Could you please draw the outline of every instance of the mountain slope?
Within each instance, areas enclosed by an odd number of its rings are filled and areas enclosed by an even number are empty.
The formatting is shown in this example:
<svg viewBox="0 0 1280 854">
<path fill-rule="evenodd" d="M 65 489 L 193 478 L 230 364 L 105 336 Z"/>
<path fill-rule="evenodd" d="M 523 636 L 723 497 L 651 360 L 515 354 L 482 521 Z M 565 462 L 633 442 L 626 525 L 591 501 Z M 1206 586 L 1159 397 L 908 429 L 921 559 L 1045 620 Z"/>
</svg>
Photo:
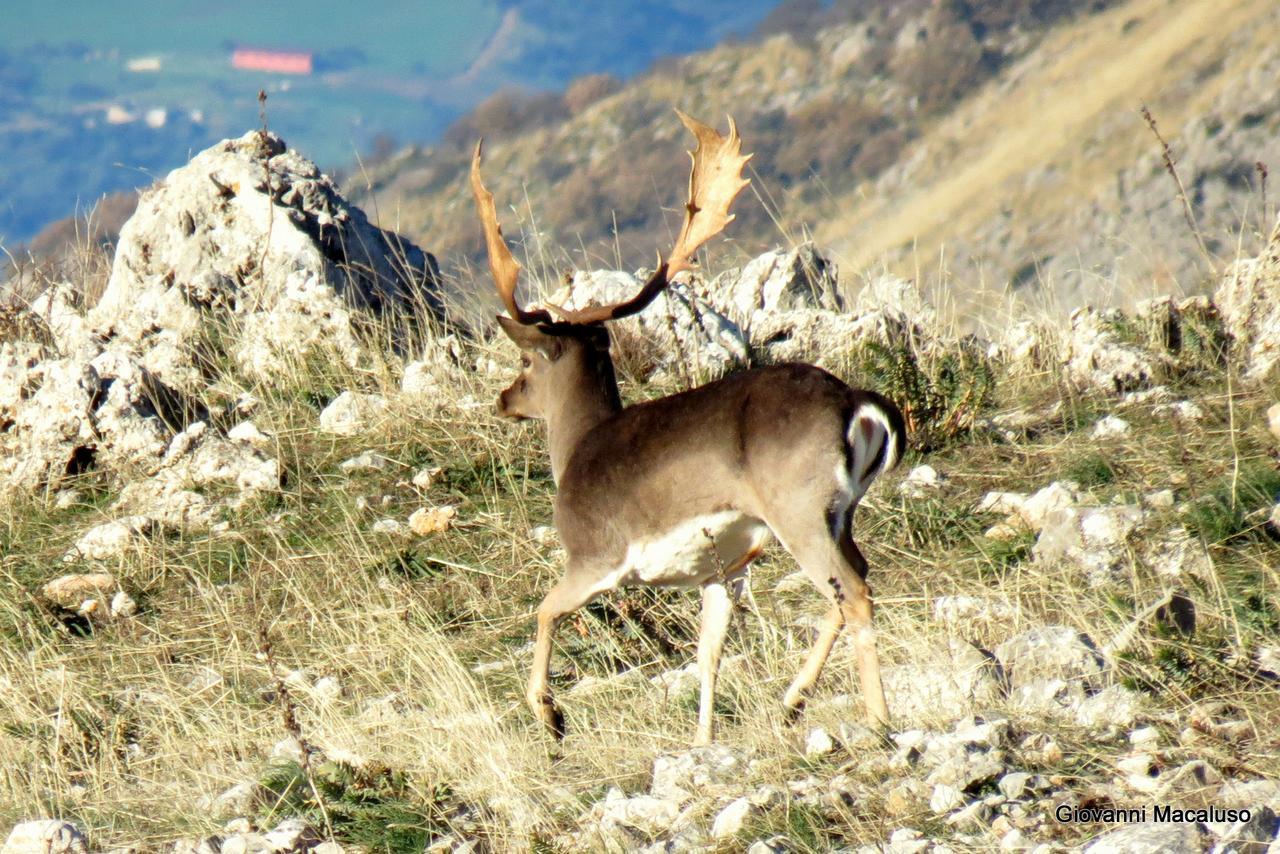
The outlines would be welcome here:
<svg viewBox="0 0 1280 854">
<path fill-rule="evenodd" d="M 663 66 L 567 118 L 526 128 L 491 127 L 487 170 L 499 198 L 514 206 L 507 228 L 529 232 L 527 252 L 549 279 L 563 266 L 644 265 L 674 230 L 679 203 L 682 140 L 671 107 L 708 117 L 733 113 L 755 158 L 755 197 L 741 201 L 732 237 L 741 256 L 812 233 L 837 256 L 847 280 L 883 265 L 901 273 L 948 281 L 960 306 L 991 303 L 1012 283 L 1020 295 L 1076 301 L 1137 297 L 1155 290 L 1198 289 L 1207 273 L 1233 257 L 1242 224 L 1255 223 L 1261 194 L 1254 161 L 1278 163 L 1277 53 L 1266 34 L 1276 32 L 1280 11 L 1264 0 L 1243 0 L 1224 9 L 1212 0 L 1133 0 L 1072 15 L 1060 8 L 1035 19 L 1014 14 L 1021 4 L 901 3 L 858 11 L 803 37 L 783 33 L 754 44 L 728 45 Z M 463 179 L 468 152 L 457 133 L 451 145 L 406 152 L 362 178 L 393 227 L 407 230 L 448 260 L 475 258 L 479 246 Z M 1202 260 L 1152 136 L 1136 111 L 1147 101 L 1172 142 L 1209 258 Z M 485 122 L 471 122 L 468 132 L 486 132 Z M 1251 249 L 1252 224 L 1241 237 Z"/>
</svg>

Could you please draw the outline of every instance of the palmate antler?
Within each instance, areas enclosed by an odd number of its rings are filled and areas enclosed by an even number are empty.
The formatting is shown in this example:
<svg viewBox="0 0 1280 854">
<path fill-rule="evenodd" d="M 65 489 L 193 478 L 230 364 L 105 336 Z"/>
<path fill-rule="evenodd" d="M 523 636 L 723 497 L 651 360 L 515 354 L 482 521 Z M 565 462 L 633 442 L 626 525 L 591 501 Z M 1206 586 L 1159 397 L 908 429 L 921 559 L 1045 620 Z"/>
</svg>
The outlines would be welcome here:
<svg viewBox="0 0 1280 854">
<path fill-rule="evenodd" d="M 727 211 L 749 180 L 742 177 L 743 168 L 752 155 L 740 153 L 741 141 L 733 120 L 729 118 L 729 135 L 725 137 L 709 126 L 677 110 L 680 119 L 696 138 L 698 144 L 690 154 L 692 164 L 684 222 L 674 247 L 637 294 L 625 302 L 574 310 L 552 307 L 565 323 L 588 324 L 626 317 L 641 311 L 668 286 L 675 275 L 691 267 L 694 254 L 708 240 L 722 231 L 735 217 Z M 485 235 L 491 272 L 500 295 L 511 317 L 524 324 L 553 322 L 545 310 L 526 311 L 516 303 L 515 290 L 520 268 L 503 239 L 492 196 L 483 186 L 480 175 L 481 148 L 478 143 L 472 163 L 471 182 Z"/>
</svg>

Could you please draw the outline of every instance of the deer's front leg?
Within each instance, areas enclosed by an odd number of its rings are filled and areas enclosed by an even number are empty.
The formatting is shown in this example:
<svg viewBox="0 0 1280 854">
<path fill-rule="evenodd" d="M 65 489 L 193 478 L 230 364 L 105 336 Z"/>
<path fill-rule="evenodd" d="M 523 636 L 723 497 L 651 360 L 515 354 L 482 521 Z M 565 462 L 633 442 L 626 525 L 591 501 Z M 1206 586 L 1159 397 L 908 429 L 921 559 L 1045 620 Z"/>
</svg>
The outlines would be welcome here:
<svg viewBox="0 0 1280 854">
<path fill-rule="evenodd" d="M 549 682 L 550 662 L 554 632 L 562 618 L 587 603 L 595 595 L 592 591 L 582 590 L 565 577 L 544 598 L 537 611 L 537 628 L 531 672 L 526 691 L 526 700 L 537 718 L 541 720 L 555 739 L 560 740 L 565 736 L 564 716 L 552 698 Z"/>
</svg>

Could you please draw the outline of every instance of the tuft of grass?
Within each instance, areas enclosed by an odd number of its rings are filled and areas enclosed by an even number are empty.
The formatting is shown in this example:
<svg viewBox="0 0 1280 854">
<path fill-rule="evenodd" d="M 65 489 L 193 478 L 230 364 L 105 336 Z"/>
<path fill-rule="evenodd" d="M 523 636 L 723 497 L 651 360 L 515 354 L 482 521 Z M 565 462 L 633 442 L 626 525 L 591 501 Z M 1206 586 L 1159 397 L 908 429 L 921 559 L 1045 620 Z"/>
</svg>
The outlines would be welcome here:
<svg viewBox="0 0 1280 854">
<path fill-rule="evenodd" d="M 1273 506 L 1280 498 L 1280 468 L 1268 460 L 1251 460 L 1241 468 L 1238 477 L 1225 477 L 1206 494 L 1193 501 L 1184 516 L 1184 523 L 1210 545 L 1222 545 L 1242 537 L 1265 537 L 1264 524 L 1257 511 Z"/>
<path fill-rule="evenodd" d="M 448 832 L 448 814 L 452 799 L 451 789 L 442 783 L 433 787 L 424 796 L 415 792 L 407 773 L 382 766 L 357 768 L 342 762 L 327 760 L 313 766 L 310 778 L 298 763 L 290 761 L 272 764 L 259 781 L 270 809 L 263 822 L 268 823 L 285 818 L 301 818 L 319 828 L 327 821 L 340 841 L 372 851 L 393 852 L 422 851 L 433 841 Z"/>
</svg>

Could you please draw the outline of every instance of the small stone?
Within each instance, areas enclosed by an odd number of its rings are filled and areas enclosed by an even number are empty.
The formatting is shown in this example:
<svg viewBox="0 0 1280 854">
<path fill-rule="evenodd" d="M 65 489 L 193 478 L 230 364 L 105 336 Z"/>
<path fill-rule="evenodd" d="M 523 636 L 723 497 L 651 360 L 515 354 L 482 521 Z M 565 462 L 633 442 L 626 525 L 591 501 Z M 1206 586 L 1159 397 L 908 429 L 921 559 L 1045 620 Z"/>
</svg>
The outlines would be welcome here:
<svg viewBox="0 0 1280 854">
<path fill-rule="evenodd" d="M 349 473 L 363 471 L 376 471 L 385 469 L 387 464 L 386 458 L 371 451 L 365 451 L 340 463 L 339 468 L 343 471 Z"/>
<path fill-rule="evenodd" d="M 741 832 L 747 819 L 755 809 L 752 804 L 746 797 L 740 797 L 733 801 L 716 815 L 711 830 L 711 836 L 716 839 L 721 839 L 734 836 Z"/>
<path fill-rule="evenodd" d="M 255 781 L 245 781 L 232 786 L 213 799 L 212 810 L 215 815 L 228 815 L 241 816 L 251 813 L 255 810 L 263 791 Z M 249 827 L 242 831 L 227 831 L 230 832 L 244 832 L 254 829 Z"/>
<path fill-rule="evenodd" d="M 263 835 L 273 852 L 300 852 L 308 850 L 321 841 L 319 833 L 307 823 L 299 819 L 287 819 L 279 824 L 272 830 Z"/>
<path fill-rule="evenodd" d="M 1005 515 L 1019 513 L 1030 497 L 1024 493 L 1004 492 L 988 492 L 981 501 L 976 508 L 976 512 L 985 513 L 995 513 Z"/>
<path fill-rule="evenodd" d="M 885 848 L 886 854 L 917 854 L 929 848 L 930 842 L 922 837 L 920 832 L 910 828 L 902 828 L 894 831 L 890 836 L 888 844 Z"/>
<path fill-rule="evenodd" d="M 806 756 L 812 758 L 826 755 L 834 750 L 834 743 L 830 735 L 823 729 L 819 727 L 811 730 L 806 739 L 805 750 Z"/>
<path fill-rule="evenodd" d="M 1015 827 L 1002 835 L 1000 842 L 1000 849 L 1003 851 L 1025 851 L 1030 847 L 1022 831 Z"/>
<path fill-rule="evenodd" d="M 409 527 L 412 532 L 420 537 L 449 530 L 457 514 L 456 508 L 449 506 L 430 508 L 420 508 L 409 517 Z"/>
<path fill-rule="evenodd" d="M 86 531 L 63 557 L 63 562 L 75 562 L 80 560 L 105 561 L 144 548 L 158 526 L 152 518 L 142 515 L 133 515 L 98 525 Z"/>
<path fill-rule="evenodd" d="M 934 788 L 930 798 L 930 809 L 936 814 L 950 813 L 964 805 L 964 794 L 958 789 L 948 784 L 938 784 Z"/>
<path fill-rule="evenodd" d="M 1096 838 L 1083 849 L 1086 854 L 1200 854 L 1204 849 L 1201 827 L 1195 824 L 1165 824 L 1152 822 L 1130 825 L 1108 832 Z"/>
<path fill-rule="evenodd" d="M 1103 439 L 1120 437 L 1125 435 L 1131 430 L 1128 422 L 1118 417 L 1108 415 L 1095 423 L 1091 438 L 1096 439 Z"/>
<path fill-rule="evenodd" d="M 1026 772 L 1010 772 L 999 779 L 998 786 L 1001 792 L 1008 800 L 1016 800 L 1022 798 L 1027 791 L 1028 785 L 1032 775 Z"/>
<path fill-rule="evenodd" d="M 343 436 L 352 436 L 362 431 L 373 422 L 383 417 L 387 409 L 387 400 L 380 395 L 372 394 L 361 394 L 345 391 L 336 398 L 320 413 L 319 420 L 320 429 L 325 432 Z"/>
<path fill-rule="evenodd" d="M 383 518 L 375 522 L 371 529 L 373 533 L 382 535 L 400 537 L 407 536 L 410 530 L 405 524 L 396 519 L 388 518 Z"/>
<path fill-rule="evenodd" d="M 747 849 L 747 854 L 786 854 L 794 849 L 790 841 L 784 836 L 774 836 L 767 839 L 754 841 Z M 691 851 L 697 849 L 692 847 Z"/>
<path fill-rule="evenodd" d="M 922 465 L 914 468 L 905 476 L 898 486 L 899 493 L 908 498 L 920 499 L 932 494 L 937 494 L 943 491 L 947 483 L 947 478 L 940 474 L 932 466 Z"/>
<path fill-rule="evenodd" d="M 1005 522 L 995 524 L 983 532 L 985 538 L 1001 542 L 1006 542 L 1014 540 L 1024 535 L 1027 529 L 1020 524 L 1013 524 Z"/>
<path fill-rule="evenodd" d="M 61 576 L 48 582 L 41 588 L 40 595 L 51 604 L 68 611 L 79 611 L 86 601 L 104 598 L 116 587 L 116 581 L 112 573 L 98 573 L 73 574 Z"/>
<path fill-rule="evenodd" d="M 532 528 L 530 533 L 535 542 L 543 546 L 553 545 L 557 541 L 558 535 L 556 531 L 552 526 L 540 525 Z"/>
<path fill-rule="evenodd" d="M 411 481 L 412 485 L 421 490 L 425 490 L 430 488 L 437 477 L 443 472 L 443 468 L 438 466 L 424 468 L 415 473 Z"/>
<path fill-rule="evenodd" d="M 1273 437 L 1280 442 L 1280 403 L 1276 403 L 1267 409 L 1267 416 L 1269 429 Z"/>
<path fill-rule="evenodd" d="M 885 799 L 885 808 L 890 816 L 903 816 L 915 813 L 930 794 L 929 788 L 921 781 L 909 778 L 890 789 Z"/>
<path fill-rule="evenodd" d="M 1135 729 L 1129 733 L 1128 738 L 1130 744 L 1136 748 L 1145 749 L 1154 748 L 1159 738 L 1159 732 L 1155 727 L 1149 726 L 1139 728 Z"/>
<path fill-rule="evenodd" d="M 1174 507 L 1175 503 L 1175 497 L 1174 492 L 1170 489 L 1163 489 L 1145 495 L 1142 502 L 1147 506 L 1156 509 L 1168 509 Z"/>
<path fill-rule="evenodd" d="M 121 590 L 116 592 L 111 600 L 109 611 L 111 618 L 131 617 L 135 615 L 138 607 L 136 601 L 127 593 Z"/>
<path fill-rule="evenodd" d="M 64 510 L 76 506 L 80 503 L 82 496 L 78 490 L 70 489 L 64 489 L 56 493 L 54 503 L 55 509 Z"/>
<path fill-rule="evenodd" d="M 1204 420 L 1205 414 L 1202 408 L 1197 404 L 1189 400 L 1181 400 L 1176 402 L 1159 404 L 1153 407 L 1152 414 L 1158 417 L 1171 418 L 1187 422 L 1196 422 Z"/>
<path fill-rule="evenodd" d="M 242 421 L 227 432 L 227 438 L 233 441 L 245 443 L 258 448 L 265 448 L 271 444 L 271 439 L 259 429 L 253 421 Z"/>
</svg>

